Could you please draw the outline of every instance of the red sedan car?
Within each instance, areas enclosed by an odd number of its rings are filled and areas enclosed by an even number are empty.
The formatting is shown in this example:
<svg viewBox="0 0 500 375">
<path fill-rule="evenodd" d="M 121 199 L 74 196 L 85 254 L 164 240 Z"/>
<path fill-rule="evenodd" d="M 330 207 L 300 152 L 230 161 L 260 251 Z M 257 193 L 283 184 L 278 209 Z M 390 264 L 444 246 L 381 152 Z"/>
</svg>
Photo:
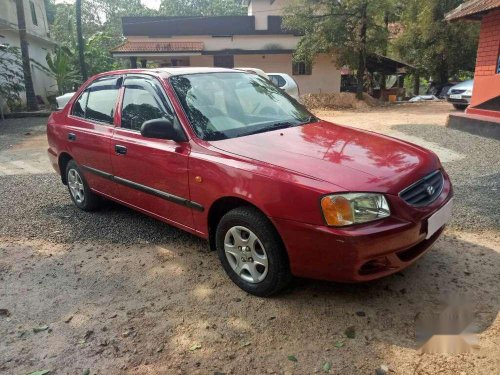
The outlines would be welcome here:
<svg viewBox="0 0 500 375">
<path fill-rule="evenodd" d="M 50 161 L 68 188 L 72 200 L 78 208 L 88 211 L 96 209 L 102 198 L 113 200 L 208 240 L 212 248 L 217 250 L 222 266 L 233 281 L 247 292 L 261 296 L 273 294 L 287 285 L 292 275 L 345 282 L 372 280 L 402 270 L 422 255 L 440 235 L 451 214 L 452 186 L 436 155 L 428 150 L 396 139 L 319 120 L 296 101 L 259 76 L 229 69 L 209 68 L 168 68 L 152 70 L 124 70 L 100 74 L 87 81 L 62 110 L 51 115 L 47 127 Z"/>
</svg>

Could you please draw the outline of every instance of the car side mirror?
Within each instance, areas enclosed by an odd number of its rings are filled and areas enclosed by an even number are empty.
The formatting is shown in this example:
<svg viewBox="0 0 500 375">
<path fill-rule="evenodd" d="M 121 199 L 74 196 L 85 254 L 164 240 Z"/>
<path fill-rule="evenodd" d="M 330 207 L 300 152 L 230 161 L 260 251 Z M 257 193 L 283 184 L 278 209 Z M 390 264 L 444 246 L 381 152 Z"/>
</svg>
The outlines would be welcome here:
<svg viewBox="0 0 500 375">
<path fill-rule="evenodd" d="M 164 139 L 171 140 L 177 142 L 181 142 L 188 141 L 180 125 L 176 119 L 172 120 L 165 118 L 159 118 L 146 121 L 142 124 L 141 129 L 141 136 L 148 138 Z"/>
</svg>

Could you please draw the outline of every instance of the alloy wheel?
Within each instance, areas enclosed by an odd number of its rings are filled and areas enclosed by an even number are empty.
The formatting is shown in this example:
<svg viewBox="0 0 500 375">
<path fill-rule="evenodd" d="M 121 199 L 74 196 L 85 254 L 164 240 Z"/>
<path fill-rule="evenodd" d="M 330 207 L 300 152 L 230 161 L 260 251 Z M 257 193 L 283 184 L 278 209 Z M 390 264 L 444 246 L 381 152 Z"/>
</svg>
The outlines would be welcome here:
<svg viewBox="0 0 500 375">
<path fill-rule="evenodd" d="M 268 258 L 264 246 L 257 236 L 253 232 L 247 228 L 242 226 L 233 226 L 226 233 L 224 241 L 224 249 L 226 257 L 233 271 L 242 279 L 251 283 L 258 283 L 264 280 L 268 272 Z"/>
<path fill-rule="evenodd" d="M 70 189 L 71 194 L 74 200 L 79 204 L 83 203 L 85 198 L 85 194 L 84 196 L 85 190 L 84 185 L 81 177 L 78 171 L 74 169 L 70 169 L 68 172 L 68 185 Z"/>
</svg>

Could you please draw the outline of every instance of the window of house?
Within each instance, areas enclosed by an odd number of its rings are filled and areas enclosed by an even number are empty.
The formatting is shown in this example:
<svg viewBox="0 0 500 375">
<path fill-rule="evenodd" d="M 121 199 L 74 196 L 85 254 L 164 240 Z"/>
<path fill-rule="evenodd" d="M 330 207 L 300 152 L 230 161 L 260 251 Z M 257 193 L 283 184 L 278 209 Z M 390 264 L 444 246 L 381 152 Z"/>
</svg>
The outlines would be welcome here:
<svg viewBox="0 0 500 375">
<path fill-rule="evenodd" d="M 33 1 L 30 1 L 29 3 L 30 7 L 32 23 L 36 26 L 38 25 L 37 17 L 36 12 L 35 5 Z"/>
<path fill-rule="evenodd" d="M 218 55 L 214 56 L 214 66 L 217 67 L 230 68 L 234 68 L 234 55 Z"/>
<path fill-rule="evenodd" d="M 113 125 L 114 111 L 117 98 L 121 82 L 121 78 L 113 77 L 106 77 L 95 81 L 83 92 L 73 106 L 72 111 L 72 115 L 80 117 L 105 124 Z"/>
<path fill-rule="evenodd" d="M 150 79 L 146 79 L 138 77 L 130 77 L 125 80 L 125 89 L 122 107 L 121 120 L 121 127 L 139 132 L 144 122 L 152 119 L 173 118 L 173 111 L 166 100 L 162 90 L 158 83 Z"/>
<path fill-rule="evenodd" d="M 292 74 L 295 75 L 311 75 L 312 73 L 312 66 L 310 63 L 304 62 L 293 62 L 292 65 Z"/>
</svg>

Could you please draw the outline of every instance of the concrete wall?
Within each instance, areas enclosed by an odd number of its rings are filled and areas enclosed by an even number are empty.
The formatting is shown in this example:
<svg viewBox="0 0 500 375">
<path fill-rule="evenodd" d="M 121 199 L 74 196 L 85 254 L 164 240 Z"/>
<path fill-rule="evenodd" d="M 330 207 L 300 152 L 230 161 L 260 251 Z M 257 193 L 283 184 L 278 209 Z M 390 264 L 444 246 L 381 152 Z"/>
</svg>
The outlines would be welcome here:
<svg viewBox="0 0 500 375">
<path fill-rule="evenodd" d="M 286 7 L 286 0 L 275 0 L 273 3 L 269 0 L 250 0 L 248 7 L 248 16 L 255 16 L 255 26 L 256 30 L 267 30 L 268 26 L 268 21 L 267 17 L 271 15 L 279 16 L 283 14 L 283 8 Z"/>
<path fill-rule="evenodd" d="M 32 0 L 35 5 L 35 9 L 37 16 L 38 26 L 33 24 L 30 9 L 29 0 L 24 0 L 24 6 L 30 58 L 35 61 L 46 67 L 46 54 L 53 50 L 54 44 L 48 37 L 49 30 L 43 0 Z M 17 14 L 15 4 L 13 0 L 0 0 L 0 25 L 6 25 L 0 28 L 0 44 L 5 44 L 16 47 L 20 47 L 19 33 L 17 31 Z M 56 81 L 48 74 L 34 64 L 31 64 L 32 76 L 35 93 L 46 100 L 48 95 L 52 95 L 57 93 L 57 88 Z M 25 101 L 25 96 L 22 94 L 22 100 Z"/>
<path fill-rule="evenodd" d="M 31 15 L 30 4 L 30 0 L 24 0 L 24 7 L 26 24 L 28 33 L 37 36 L 44 38 L 48 38 L 49 32 L 49 28 L 44 4 L 44 0 L 31 0 L 34 5 L 38 23 L 38 25 L 34 25 Z M 17 17 L 16 6 L 14 0 L 0 0 L 0 21 L 5 24 L 9 24 L 11 26 L 17 27 Z M 0 34 L 4 34 L 1 31 Z"/>
<path fill-rule="evenodd" d="M 308 93 L 336 93 L 340 91 L 340 71 L 335 65 L 329 55 L 323 54 L 318 56 L 312 69 L 312 75 L 292 75 L 292 54 L 270 54 L 268 55 L 234 55 L 234 61 L 235 67 L 250 67 L 259 68 L 268 73 L 278 72 L 281 73 L 286 73 L 293 77 L 298 84 L 301 95 Z M 201 55 L 203 56 L 190 56 L 190 66 L 213 66 L 213 56 Z"/>
</svg>

